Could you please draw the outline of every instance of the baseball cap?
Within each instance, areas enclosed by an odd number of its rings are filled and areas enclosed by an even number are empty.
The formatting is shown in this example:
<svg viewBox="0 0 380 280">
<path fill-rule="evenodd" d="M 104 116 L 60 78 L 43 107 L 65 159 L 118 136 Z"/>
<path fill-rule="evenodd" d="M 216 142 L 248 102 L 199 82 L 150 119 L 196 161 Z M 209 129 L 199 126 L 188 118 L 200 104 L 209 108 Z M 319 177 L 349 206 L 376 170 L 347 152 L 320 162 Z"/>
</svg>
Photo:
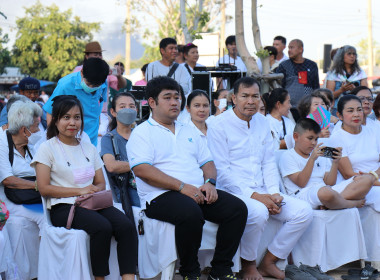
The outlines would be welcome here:
<svg viewBox="0 0 380 280">
<path fill-rule="evenodd" d="M 23 79 L 19 82 L 19 89 L 24 90 L 39 90 L 40 88 L 40 82 L 36 79 L 32 77 L 27 77 Z"/>
</svg>

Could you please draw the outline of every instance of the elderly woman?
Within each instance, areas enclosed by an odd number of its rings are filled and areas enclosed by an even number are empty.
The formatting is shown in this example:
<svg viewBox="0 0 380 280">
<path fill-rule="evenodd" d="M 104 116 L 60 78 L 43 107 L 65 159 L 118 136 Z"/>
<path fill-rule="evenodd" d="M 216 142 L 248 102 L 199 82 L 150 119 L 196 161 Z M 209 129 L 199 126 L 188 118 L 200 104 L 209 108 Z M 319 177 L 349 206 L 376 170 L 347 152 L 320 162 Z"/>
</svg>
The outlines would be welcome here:
<svg viewBox="0 0 380 280">
<path fill-rule="evenodd" d="M 8 111 L 8 130 L 0 135 L 0 197 L 6 204 L 12 217 L 21 217 L 38 227 L 41 233 L 44 221 L 40 195 L 36 188 L 35 179 L 35 171 L 30 165 L 35 152 L 33 148 L 30 144 L 30 140 L 33 139 L 35 134 L 39 129 L 38 127 L 42 113 L 40 106 L 28 100 L 27 102 L 19 101 L 14 102 Z M 20 230 L 11 242 L 18 242 L 11 247 L 21 247 L 17 254 L 15 251 L 15 260 L 20 273 L 24 279 L 30 279 L 36 277 L 35 273 L 36 269 L 33 264 L 33 258 L 39 258 L 35 249 L 39 245 L 28 243 L 34 240 L 38 241 L 38 235 L 30 230 L 30 227 L 25 235 L 25 231 L 21 226 Z"/>
<path fill-rule="evenodd" d="M 333 93 L 335 99 L 335 103 L 333 112 L 334 116 L 336 112 L 336 106 L 340 97 L 343 95 L 345 95 L 351 91 L 356 87 L 361 86 L 368 86 L 367 81 L 367 77 L 364 71 L 359 67 L 357 58 L 357 54 L 356 50 L 353 46 L 345 45 L 338 50 L 334 57 L 332 66 L 329 74 L 327 78 L 326 88 L 330 89 Z"/>
</svg>

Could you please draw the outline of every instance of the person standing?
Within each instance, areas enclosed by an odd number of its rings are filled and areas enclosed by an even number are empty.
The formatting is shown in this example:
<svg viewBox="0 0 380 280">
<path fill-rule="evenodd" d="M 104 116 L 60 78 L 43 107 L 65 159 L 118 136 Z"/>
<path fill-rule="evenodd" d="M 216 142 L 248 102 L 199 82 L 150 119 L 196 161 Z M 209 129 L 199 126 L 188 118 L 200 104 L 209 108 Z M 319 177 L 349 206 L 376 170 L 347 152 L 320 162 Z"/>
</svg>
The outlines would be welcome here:
<svg viewBox="0 0 380 280">
<path fill-rule="evenodd" d="M 319 83 L 319 79 L 318 68 L 316 63 L 308 59 L 303 57 L 304 46 L 302 41 L 298 39 L 293 39 L 289 44 L 288 49 L 289 59 L 282 62 L 278 67 L 276 72 L 284 74 L 284 77 L 282 81 L 282 87 L 286 89 L 290 94 L 292 107 L 296 107 L 300 99 L 305 95 L 311 94 L 313 90 L 314 90 L 320 87 Z"/>
</svg>

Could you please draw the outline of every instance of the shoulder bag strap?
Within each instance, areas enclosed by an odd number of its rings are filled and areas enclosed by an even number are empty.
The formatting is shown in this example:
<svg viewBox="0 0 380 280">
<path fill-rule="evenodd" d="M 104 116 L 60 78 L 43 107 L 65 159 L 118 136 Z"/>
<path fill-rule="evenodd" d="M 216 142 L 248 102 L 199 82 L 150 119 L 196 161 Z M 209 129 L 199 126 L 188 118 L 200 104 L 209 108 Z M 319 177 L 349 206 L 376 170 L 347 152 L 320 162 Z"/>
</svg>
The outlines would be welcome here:
<svg viewBox="0 0 380 280">
<path fill-rule="evenodd" d="M 11 135 L 8 131 L 8 130 L 6 131 L 8 144 L 9 150 L 9 161 L 11 165 L 12 166 L 13 166 L 14 154 L 14 145 L 13 140 Z"/>
<path fill-rule="evenodd" d="M 115 157 L 116 160 L 120 160 L 120 154 L 118 146 L 116 142 L 116 140 L 114 136 L 111 132 L 109 132 L 110 138 L 111 136 L 111 141 L 113 150 Z"/>
<path fill-rule="evenodd" d="M 186 63 L 185 62 L 185 66 L 188 71 L 191 77 L 192 73 L 188 64 Z"/>
<path fill-rule="evenodd" d="M 167 76 L 169 77 L 173 77 L 172 76 L 176 70 L 178 68 L 179 64 L 175 62 L 171 68 Z"/>
</svg>

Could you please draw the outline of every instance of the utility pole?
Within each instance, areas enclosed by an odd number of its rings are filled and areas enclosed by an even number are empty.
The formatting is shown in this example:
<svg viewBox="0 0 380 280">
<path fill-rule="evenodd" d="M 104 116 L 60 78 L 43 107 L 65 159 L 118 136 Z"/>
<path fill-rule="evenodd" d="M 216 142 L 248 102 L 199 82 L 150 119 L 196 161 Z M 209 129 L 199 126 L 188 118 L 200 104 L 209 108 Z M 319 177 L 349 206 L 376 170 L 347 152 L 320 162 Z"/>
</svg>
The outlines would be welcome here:
<svg viewBox="0 0 380 280">
<path fill-rule="evenodd" d="M 226 16 L 225 11 L 226 5 L 225 0 L 221 0 L 221 19 L 220 44 L 220 52 L 221 56 L 225 56 L 224 55 L 223 51 L 225 47 L 224 39 L 225 41 L 225 34 Z"/>
<path fill-rule="evenodd" d="M 131 5 L 131 0 L 127 0 L 126 5 L 126 32 L 125 51 L 125 74 L 128 75 L 130 74 L 130 64 L 131 58 L 130 60 L 131 41 L 131 15 L 130 11 Z"/>
<path fill-rule="evenodd" d="M 368 77 L 373 77 L 373 48 L 372 29 L 372 0 L 368 0 L 368 17 L 367 15 L 368 21 Z M 372 80 L 368 80 L 369 86 L 370 87 L 372 87 Z"/>
</svg>

